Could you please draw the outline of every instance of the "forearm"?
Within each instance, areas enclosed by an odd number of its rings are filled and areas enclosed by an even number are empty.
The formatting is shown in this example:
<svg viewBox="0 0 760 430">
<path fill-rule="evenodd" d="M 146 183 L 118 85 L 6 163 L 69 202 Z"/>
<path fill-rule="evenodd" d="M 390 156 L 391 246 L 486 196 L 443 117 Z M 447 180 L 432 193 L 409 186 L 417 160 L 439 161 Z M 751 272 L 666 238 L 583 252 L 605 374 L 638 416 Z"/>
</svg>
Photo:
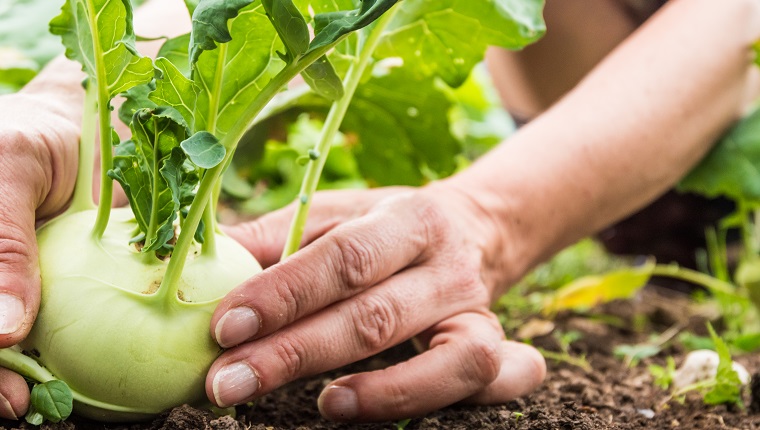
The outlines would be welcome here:
<svg viewBox="0 0 760 430">
<path fill-rule="evenodd" d="M 751 45 L 760 35 L 760 5 L 753 1 L 715 2 L 711 0 L 681 0 L 674 2 L 618 48 L 566 97 L 468 170 L 449 181 L 450 185 L 469 191 L 472 198 L 497 227 L 498 239 L 490 240 L 486 254 L 492 256 L 489 263 L 503 271 L 501 282 L 513 282 L 533 266 L 563 247 L 582 237 L 595 232 L 641 207 L 672 186 L 703 156 L 723 130 L 738 117 L 746 105 L 749 82 L 753 73 Z"/>
</svg>

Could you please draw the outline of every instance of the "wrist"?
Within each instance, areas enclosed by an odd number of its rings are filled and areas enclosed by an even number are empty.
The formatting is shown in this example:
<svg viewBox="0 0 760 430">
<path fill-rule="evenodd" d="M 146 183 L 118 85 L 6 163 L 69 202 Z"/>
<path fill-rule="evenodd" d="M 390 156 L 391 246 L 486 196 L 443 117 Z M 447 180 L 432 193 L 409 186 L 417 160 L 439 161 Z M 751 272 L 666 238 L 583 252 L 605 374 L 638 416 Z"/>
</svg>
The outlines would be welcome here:
<svg viewBox="0 0 760 430">
<path fill-rule="evenodd" d="M 477 187 L 469 187 L 456 176 L 429 184 L 423 190 L 442 203 L 455 227 L 466 233 L 466 237 L 474 243 L 481 254 L 481 277 L 492 293 L 492 299 L 496 299 L 507 289 L 519 281 L 532 265 L 522 257 L 527 254 L 519 252 L 512 237 L 513 223 L 508 215 L 510 211 L 506 201 L 489 195 L 488 191 Z"/>
</svg>

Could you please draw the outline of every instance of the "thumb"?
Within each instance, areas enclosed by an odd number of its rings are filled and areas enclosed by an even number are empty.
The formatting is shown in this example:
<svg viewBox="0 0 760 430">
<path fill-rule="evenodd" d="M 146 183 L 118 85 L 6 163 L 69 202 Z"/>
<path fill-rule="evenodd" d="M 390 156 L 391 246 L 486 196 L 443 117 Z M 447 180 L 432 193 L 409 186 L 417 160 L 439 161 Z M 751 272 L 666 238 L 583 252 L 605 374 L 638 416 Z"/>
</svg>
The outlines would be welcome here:
<svg viewBox="0 0 760 430">
<path fill-rule="evenodd" d="M 12 139 L 7 135 L 0 137 L 0 199 L 0 259 L 0 348 L 10 346 L 19 342 L 26 336 L 32 325 L 39 305 L 40 295 L 40 277 L 35 229 L 35 210 L 45 195 L 48 176 L 42 167 L 45 154 L 30 145 L 25 145 L 21 138 L 17 136 Z"/>
</svg>

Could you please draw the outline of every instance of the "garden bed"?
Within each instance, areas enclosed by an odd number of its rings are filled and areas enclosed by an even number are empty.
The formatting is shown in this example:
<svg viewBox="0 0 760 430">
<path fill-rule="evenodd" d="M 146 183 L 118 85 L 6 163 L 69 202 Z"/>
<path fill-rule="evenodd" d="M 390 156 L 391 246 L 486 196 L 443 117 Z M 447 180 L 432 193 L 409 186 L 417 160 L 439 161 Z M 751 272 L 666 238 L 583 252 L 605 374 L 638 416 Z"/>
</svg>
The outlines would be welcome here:
<svg viewBox="0 0 760 430">
<path fill-rule="evenodd" d="M 691 331 L 700 331 L 705 319 L 689 312 L 690 302 L 686 295 L 665 294 L 655 288 L 650 288 L 634 300 L 608 305 L 602 311 L 608 321 L 617 321 L 613 324 L 599 322 L 599 318 L 565 315 L 557 319 L 557 332 L 575 331 L 581 333 L 580 338 L 571 344 L 570 354 L 574 357 L 586 357 L 591 371 L 564 362 L 548 361 L 549 372 L 545 383 L 531 395 L 504 405 L 483 407 L 457 405 L 410 421 L 406 429 L 663 429 L 760 429 L 759 403 L 746 394 L 744 409 L 736 406 L 704 406 L 698 395 L 688 396 L 684 404 L 673 401 L 663 405 L 669 394 L 655 385 L 646 364 L 653 363 L 663 364 L 666 356 L 672 355 L 679 364 L 686 353 L 678 342 L 666 346 L 660 354 L 631 367 L 613 355 L 614 347 L 623 344 L 635 344 L 647 340 L 652 333 L 662 332 L 669 327 L 680 325 Z M 360 426 L 333 424 L 320 418 L 316 405 L 316 398 L 324 386 L 335 377 L 346 373 L 381 368 L 408 357 L 414 353 L 410 345 L 404 344 L 387 352 L 339 370 L 290 384 L 260 399 L 253 407 L 239 407 L 237 420 L 228 417 L 218 418 L 207 412 L 188 407 L 179 407 L 150 423 L 127 425 L 104 425 L 73 417 L 64 423 L 42 426 L 47 429 L 262 429 L 397 429 L 399 423 L 391 422 Z M 760 356 L 750 355 L 736 357 L 752 374 L 760 370 Z M 558 350 L 556 337 L 549 335 L 534 339 L 534 344 L 549 350 Z M 0 420 L 0 429 L 32 428 L 28 425 Z M 638 317 L 638 330 L 631 329 Z"/>
</svg>

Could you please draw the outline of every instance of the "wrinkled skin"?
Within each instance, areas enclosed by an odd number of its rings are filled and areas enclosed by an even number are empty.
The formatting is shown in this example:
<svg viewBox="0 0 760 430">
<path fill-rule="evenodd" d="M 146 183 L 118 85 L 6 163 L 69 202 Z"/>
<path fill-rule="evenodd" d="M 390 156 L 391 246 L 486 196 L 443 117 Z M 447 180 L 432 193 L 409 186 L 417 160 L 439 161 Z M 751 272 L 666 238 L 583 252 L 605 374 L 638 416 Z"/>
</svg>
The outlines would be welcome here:
<svg viewBox="0 0 760 430">
<path fill-rule="evenodd" d="M 385 370 L 341 378 L 326 388 L 318 403 L 325 418 L 347 421 L 376 421 L 419 415 L 462 400 L 486 404 L 507 401 L 533 390 L 545 376 L 544 360 L 533 347 L 507 341 L 495 315 L 488 310 L 493 297 L 498 294 L 494 269 L 487 266 L 483 245 L 492 233 L 489 221 L 463 193 L 443 183 L 420 189 L 388 189 L 324 193 L 315 198 L 304 241 L 309 246 L 278 264 L 292 211 L 289 207 L 253 222 L 228 228 L 228 233 L 246 246 L 269 269 L 235 289 L 217 309 L 210 332 L 225 347 L 237 346 L 217 359 L 208 376 L 207 393 L 216 404 L 239 403 L 260 396 L 298 377 L 332 369 L 368 356 L 413 337 L 425 351 L 409 361 Z M 0 313 L 0 348 L 16 344 L 28 334 L 39 305 L 39 275 L 34 226 L 62 211 L 70 200 L 76 176 L 78 125 L 68 116 L 64 106 L 34 95 L 22 93 L 0 98 L 0 195 L 7 204 L 0 205 L 0 293 L 11 296 L 9 309 L 22 302 L 23 312 Z M 0 368 L 0 417 L 21 418 L 28 407 L 29 392 L 22 377 Z M 224 365 L 241 361 L 253 368 L 255 392 L 214 392 L 214 377 Z M 255 334 L 215 327 L 225 311 L 238 306 L 250 307 L 259 316 L 261 329 Z"/>
<path fill-rule="evenodd" d="M 65 115 L 65 107 L 43 97 L 21 93 L 0 98 L 0 193 L 3 203 L 0 207 L 0 300 L 9 303 L 5 321 L 0 323 L 0 347 L 7 347 L 18 343 L 27 335 L 33 323 L 39 304 L 40 279 L 37 258 L 35 224 L 51 217 L 63 209 L 72 193 L 77 167 L 77 145 L 80 128 Z M 23 416 L 28 406 L 29 393 L 24 380 L 3 369 L 0 372 L 0 416 L 11 418 Z"/>
<path fill-rule="evenodd" d="M 296 378 L 317 373 L 362 359 L 415 336 L 424 352 L 409 361 L 384 370 L 343 377 L 326 387 L 318 401 L 323 416 L 340 421 L 374 421 L 417 416 L 462 400 L 486 404 L 504 402 L 528 393 L 541 382 L 546 372 L 542 356 L 530 346 L 505 340 L 503 329 L 489 307 L 498 290 L 488 280 L 488 259 L 479 243 L 488 215 L 480 214 L 465 195 L 444 183 L 417 190 L 387 189 L 322 193 L 315 198 L 304 241 L 309 244 L 301 251 L 276 265 L 292 211 L 287 209 L 265 216 L 258 222 L 237 226 L 227 231 L 256 254 L 264 266 L 273 265 L 232 292 L 218 307 L 212 322 L 212 333 L 223 346 L 242 345 L 223 354 L 212 367 L 207 383 L 207 395 L 221 405 L 244 402 L 268 392 Z M 251 393 L 215 391 L 214 377 L 223 366 L 239 362 L 247 364 L 254 372 L 258 388 Z M 217 326 L 224 313 L 239 306 L 252 309 L 259 319 L 258 332 Z"/>
</svg>

